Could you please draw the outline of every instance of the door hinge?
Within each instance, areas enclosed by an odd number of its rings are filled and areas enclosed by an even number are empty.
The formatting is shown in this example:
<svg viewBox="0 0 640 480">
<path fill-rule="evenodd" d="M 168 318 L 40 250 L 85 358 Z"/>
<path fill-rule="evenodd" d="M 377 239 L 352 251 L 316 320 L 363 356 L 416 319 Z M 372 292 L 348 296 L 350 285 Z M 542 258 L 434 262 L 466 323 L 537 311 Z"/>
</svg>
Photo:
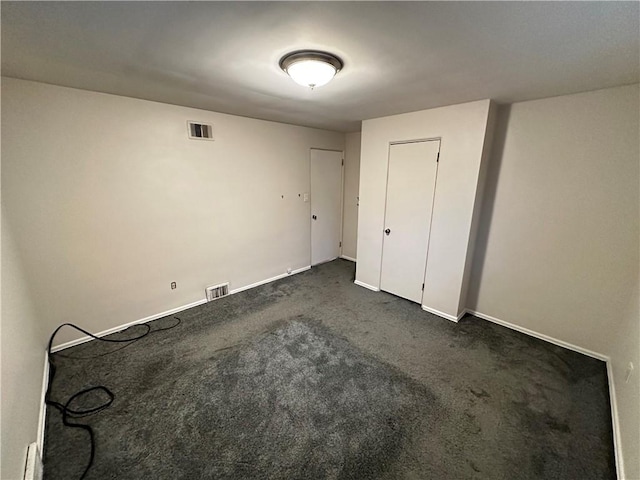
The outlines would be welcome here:
<svg viewBox="0 0 640 480">
<path fill-rule="evenodd" d="M 437 164 L 439 161 L 440 151 L 439 153 L 438 151 L 437 158 Z"/>
<path fill-rule="evenodd" d="M 342 245 L 342 242 L 339 242 L 339 247 L 343 246 Z"/>
<path fill-rule="evenodd" d="M 343 167 L 344 165 L 344 159 L 342 159 L 341 164 Z"/>
<path fill-rule="evenodd" d="M 422 291 L 424 291 L 425 284 L 423 282 L 422 287 Z"/>
</svg>

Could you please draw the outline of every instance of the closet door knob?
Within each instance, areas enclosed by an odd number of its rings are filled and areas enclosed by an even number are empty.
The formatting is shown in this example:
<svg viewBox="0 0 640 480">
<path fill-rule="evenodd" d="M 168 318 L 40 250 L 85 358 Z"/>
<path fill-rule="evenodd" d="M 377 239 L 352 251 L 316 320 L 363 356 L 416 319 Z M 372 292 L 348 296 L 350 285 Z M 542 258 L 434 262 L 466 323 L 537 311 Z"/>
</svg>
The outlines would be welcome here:
<svg viewBox="0 0 640 480">
<path fill-rule="evenodd" d="M 388 228 L 384 231 L 387 236 L 390 234 L 391 230 Z"/>
<path fill-rule="evenodd" d="M 315 220 L 317 220 L 317 216 L 316 215 L 312 215 L 312 219 Z"/>
</svg>

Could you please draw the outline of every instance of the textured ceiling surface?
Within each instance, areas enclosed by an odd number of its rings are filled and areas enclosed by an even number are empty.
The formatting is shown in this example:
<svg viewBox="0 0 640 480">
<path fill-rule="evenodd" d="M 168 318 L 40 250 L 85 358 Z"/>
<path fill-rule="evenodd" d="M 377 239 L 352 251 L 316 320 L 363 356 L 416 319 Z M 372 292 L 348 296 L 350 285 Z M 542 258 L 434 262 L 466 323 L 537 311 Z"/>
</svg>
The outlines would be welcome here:
<svg viewBox="0 0 640 480">
<path fill-rule="evenodd" d="M 488 98 L 504 103 L 561 95 L 639 82 L 640 76 L 640 2 L 7 2 L 2 1 L 2 75 L 257 118 L 341 131 L 359 131 L 360 120 Z M 345 67 L 330 84 L 312 91 L 296 84 L 278 68 L 279 58 L 290 51 L 307 48 L 327 50 L 343 58 Z"/>
</svg>

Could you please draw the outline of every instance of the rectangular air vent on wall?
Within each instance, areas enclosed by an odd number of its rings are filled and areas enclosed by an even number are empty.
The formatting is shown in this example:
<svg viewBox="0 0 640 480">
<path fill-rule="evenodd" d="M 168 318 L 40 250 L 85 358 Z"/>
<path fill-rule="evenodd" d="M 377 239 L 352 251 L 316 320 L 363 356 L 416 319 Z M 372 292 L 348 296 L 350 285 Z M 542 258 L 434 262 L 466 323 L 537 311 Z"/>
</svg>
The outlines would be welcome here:
<svg viewBox="0 0 640 480">
<path fill-rule="evenodd" d="M 205 291 L 206 291 L 206 295 L 207 301 L 211 301 L 228 295 L 229 293 L 229 283 L 226 283 L 207 287 Z"/>
<path fill-rule="evenodd" d="M 188 132 L 189 138 L 194 139 L 213 140 L 213 132 L 212 125 L 188 121 Z"/>
</svg>

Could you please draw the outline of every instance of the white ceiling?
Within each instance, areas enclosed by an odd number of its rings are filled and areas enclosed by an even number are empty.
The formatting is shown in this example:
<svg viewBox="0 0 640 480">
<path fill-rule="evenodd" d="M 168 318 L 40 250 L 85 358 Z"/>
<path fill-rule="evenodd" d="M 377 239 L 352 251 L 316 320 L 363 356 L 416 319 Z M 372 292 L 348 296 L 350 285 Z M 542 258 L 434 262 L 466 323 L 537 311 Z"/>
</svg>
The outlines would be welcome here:
<svg viewBox="0 0 640 480">
<path fill-rule="evenodd" d="M 2 2 L 2 75 L 252 117 L 341 131 L 357 131 L 364 119 L 488 98 L 507 103 L 634 83 L 640 81 L 640 2 L 175 2 Z M 343 58 L 345 67 L 330 84 L 312 91 L 296 84 L 278 68 L 278 60 L 289 51 L 306 48 L 327 50 Z"/>
</svg>

